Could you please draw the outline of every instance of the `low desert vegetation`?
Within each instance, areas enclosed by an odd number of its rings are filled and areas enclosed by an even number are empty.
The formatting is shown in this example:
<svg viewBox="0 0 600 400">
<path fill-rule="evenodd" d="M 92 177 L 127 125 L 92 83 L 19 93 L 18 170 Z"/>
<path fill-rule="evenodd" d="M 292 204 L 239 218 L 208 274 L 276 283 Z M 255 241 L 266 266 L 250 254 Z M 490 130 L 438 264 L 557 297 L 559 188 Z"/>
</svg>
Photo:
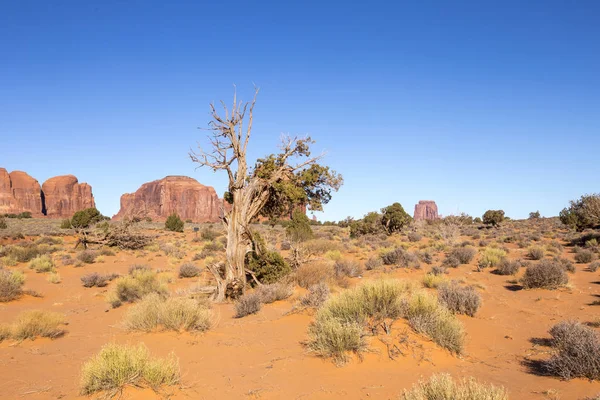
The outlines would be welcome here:
<svg viewBox="0 0 600 400">
<path fill-rule="evenodd" d="M 300 306 L 308 308 L 314 308 L 316 309 L 322 306 L 328 299 L 330 295 L 330 289 L 326 282 L 320 282 L 309 287 L 308 291 L 305 295 L 300 298 Z"/>
<path fill-rule="evenodd" d="M 54 270 L 54 263 L 50 255 L 45 254 L 38 256 L 29 262 L 28 267 L 38 273 L 50 272 Z"/>
<path fill-rule="evenodd" d="M 479 268 L 494 268 L 499 266 L 505 259 L 507 255 L 506 251 L 502 249 L 490 247 L 486 247 L 481 254 L 479 261 Z"/>
<path fill-rule="evenodd" d="M 441 347 L 446 349 L 455 354 L 460 354 L 463 352 L 465 332 L 463 327 L 451 311 L 441 304 L 436 297 L 428 293 L 418 292 L 409 298 L 406 304 L 405 316 L 408 321 L 410 326 L 417 332 L 425 335 Z"/>
<path fill-rule="evenodd" d="M 473 378 L 465 378 L 457 382 L 448 374 L 439 374 L 431 376 L 428 380 L 419 381 L 411 390 L 405 390 L 400 397 L 401 400 L 509 400 L 508 392 L 504 388 L 478 382 Z"/>
<path fill-rule="evenodd" d="M 247 293 L 240 297 L 235 304 L 235 318 L 241 318 L 249 315 L 258 313 L 262 307 L 262 300 L 260 294 L 256 292 Z"/>
<path fill-rule="evenodd" d="M 172 213 L 174 214 L 169 215 L 165 223 L 165 229 L 168 231 L 179 232 L 183 232 L 184 228 L 184 222 L 176 213 Z"/>
<path fill-rule="evenodd" d="M 533 260 L 540 260 L 544 257 L 545 253 L 545 249 L 543 247 L 539 246 L 533 246 L 531 247 L 530 247 L 527 254 L 530 259 Z"/>
<path fill-rule="evenodd" d="M 124 319 L 124 324 L 127 330 L 150 332 L 156 329 L 178 331 L 203 332 L 211 328 L 212 312 L 210 308 L 210 304 L 206 301 L 200 301 L 196 299 L 181 297 L 170 297 L 166 298 L 156 293 L 151 293 L 145 297 L 138 303 L 129 308 Z"/>
<path fill-rule="evenodd" d="M 99 255 L 96 251 L 92 250 L 84 250 L 77 254 L 77 259 L 82 262 L 86 264 L 90 264 L 94 263 Z"/>
<path fill-rule="evenodd" d="M 60 337 L 66 332 L 63 327 L 66 323 L 64 315 L 58 313 L 39 310 L 29 310 L 21 313 L 12 324 L 0 326 L 0 340 L 11 339 L 18 341 L 22 341 L 27 339 L 34 340 L 39 337 L 51 338 L 52 339 Z"/>
<path fill-rule="evenodd" d="M 165 297 L 167 293 L 166 284 L 160 281 L 156 272 L 146 269 L 140 268 L 132 270 L 129 275 L 116 279 L 115 284 L 114 291 L 110 293 L 107 299 L 114 309 L 126 302 L 131 303 L 139 300 L 151 293 L 155 293 Z"/>
<path fill-rule="evenodd" d="M 480 294 L 471 286 L 461 286 L 456 280 L 440 286 L 438 292 L 438 298 L 440 303 L 456 314 L 464 314 L 473 317 L 480 307 L 482 302 Z"/>
<path fill-rule="evenodd" d="M 80 391 L 82 395 L 90 395 L 99 392 L 106 392 L 108 397 L 112 397 L 127 386 L 149 387 L 156 391 L 160 390 L 164 386 L 170 386 L 178 384 L 180 380 L 180 371 L 178 359 L 172 354 L 166 358 L 156 358 L 151 356 L 149 351 L 143 343 L 136 346 L 110 344 L 103 347 L 98 354 L 93 357 L 84 364 L 81 372 Z"/>
<path fill-rule="evenodd" d="M 600 380 L 600 336 L 594 329 L 575 321 L 563 321 L 553 326 L 549 332 L 552 337 L 551 344 L 556 353 L 544 363 L 545 368 L 552 374 L 567 380 L 574 378 L 586 378 L 592 380 Z"/>
<path fill-rule="evenodd" d="M 441 346 L 455 353 L 462 352 L 464 336 L 463 328 L 450 311 L 438 303 L 437 298 L 426 293 L 416 292 L 413 286 L 403 281 L 391 280 L 370 281 L 355 288 L 346 290 L 326 302 L 318 311 L 313 322 L 309 328 L 308 348 L 316 354 L 322 357 L 332 358 L 336 363 L 344 363 L 348 358 L 348 353 L 354 353 L 360 356 L 367 347 L 365 336 L 367 331 L 374 332 L 381 330 L 386 333 L 390 332 L 392 321 L 405 317 L 414 330 L 427 336 Z"/>
<path fill-rule="evenodd" d="M 95 272 L 84 275 L 80 279 L 83 286 L 87 288 L 96 287 L 103 287 L 107 286 L 109 282 L 118 277 L 118 275 L 116 274 L 103 275 Z"/>
<path fill-rule="evenodd" d="M 201 273 L 201 269 L 196 266 L 195 264 L 191 263 L 185 263 L 180 266 L 179 271 L 179 275 L 178 273 L 179 278 L 190 278 L 199 276 Z"/>
<path fill-rule="evenodd" d="M 568 284 L 569 279 L 564 267 L 558 262 L 554 260 L 543 260 L 536 264 L 532 265 L 526 268 L 523 276 L 521 279 L 522 286 L 526 289 L 542 288 L 543 289 L 555 289 Z"/>
<path fill-rule="evenodd" d="M 22 288 L 25 281 L 25 277 L 23 273 L 17 270 L 12 271 L 0 269 L 0 302 L 7 302 L 16 299 L 21 296 L 23 292 Z"/>
</svg>

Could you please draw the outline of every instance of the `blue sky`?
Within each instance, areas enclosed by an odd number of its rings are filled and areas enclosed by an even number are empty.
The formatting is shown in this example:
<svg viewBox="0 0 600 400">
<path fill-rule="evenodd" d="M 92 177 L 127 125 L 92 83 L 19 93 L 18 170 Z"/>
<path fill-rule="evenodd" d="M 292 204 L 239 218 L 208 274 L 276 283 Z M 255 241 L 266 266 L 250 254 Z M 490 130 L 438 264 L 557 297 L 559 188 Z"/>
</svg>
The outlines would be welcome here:
<svg viewBox="0 0 600 400">
<path fill-rule="evenodd" d="M 463 212 L 476 216 L 488 209 L 504 209 L 509 217 L 522 218 L 537 209 L 545 216 L 557 215 L 570 199 L 599 190 L 600 100 L 600 5 L 597 1 L 315 2 L 245 2 L 60 1 L 0 1 L 0 167 L 26 171 L 41 182 L 52 176 L 70 173 L 92 185 L 98 208 L 108 216 L 118 212 L 120 194 L 135 191 L 142 183 L 170 175 L 189 175 L 222 193 L 226 187 L 226 176 L 196 167 L 187 157 L 188 150 L 204 137 L 211 101 L 231 100 L 234 83 L 243 99 L 250 99 L 254 83 L 260 87 L 250 157 L 258 157 L 275 151 L 281 133 L 312 136 L 317 141 L 315 151 L 327 150 L 326 162 L 345 177 L 345 185 L 317 218 L 339 220 L 349 215 L 356 217 L 398 201 L 411 213 L 418 199 L 435 199 L 442 215 Z"/>
</svg>

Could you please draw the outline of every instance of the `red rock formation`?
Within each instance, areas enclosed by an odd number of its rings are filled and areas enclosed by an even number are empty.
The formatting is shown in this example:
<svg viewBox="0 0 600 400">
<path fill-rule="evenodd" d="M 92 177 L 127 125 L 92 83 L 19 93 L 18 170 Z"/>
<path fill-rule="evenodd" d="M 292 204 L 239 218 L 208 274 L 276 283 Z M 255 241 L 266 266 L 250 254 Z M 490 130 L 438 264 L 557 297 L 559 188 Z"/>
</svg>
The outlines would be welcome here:
<svg viewBox="0 0 600 400">
<path fill-rule="evenodd" d="M 414 216 L 414 220 L 434 220 L 439 218 L 438 212 L 438 208 L 435 201 L 427 200 L 420 200 L 418 204 L 415 205 Z"/>
<path fill-rule="evenodd" d="M 72 175 L 65 175 L 51 178 L 44 182 L 42 186 L 42 190 L 45 202 L 45 213 L 48 217 L 59 218 L 72 216 L 77 211 L 88 208 L 95 207 L 95 203 L 92 192 L 91 186 L 86 183 L 79 183 L 76 177 Z"/>
<path fill-rule="evenodd" d="M 0 214 L 11 213 L 17 214 L 23 212 L 31 212 L 33 216 L 42 216 L 42 206 L 41 189 L 38 181 L 33 178 L 26 173 L 21 171 L 14 171 L 9 174 L 6 169 L 0 167 Z"/>
<path fill-rule="evenodd" d="M 143 184 L 135 193 L 121 195 L 121 207 L 119 211 L 113 218 L 120 219 L 129 216 L 149 217 L 155 220 L 164 220 L 175 211 L 183 220 L 190 219 L 194 222 L 218 222 L 220 217 L 220 210 L 222 206 L 222 201 L 217 195 L 214 188 L 200 184 L 197 180 L 184 176 L 168 176 L 162 179 Z"/>
</svg>

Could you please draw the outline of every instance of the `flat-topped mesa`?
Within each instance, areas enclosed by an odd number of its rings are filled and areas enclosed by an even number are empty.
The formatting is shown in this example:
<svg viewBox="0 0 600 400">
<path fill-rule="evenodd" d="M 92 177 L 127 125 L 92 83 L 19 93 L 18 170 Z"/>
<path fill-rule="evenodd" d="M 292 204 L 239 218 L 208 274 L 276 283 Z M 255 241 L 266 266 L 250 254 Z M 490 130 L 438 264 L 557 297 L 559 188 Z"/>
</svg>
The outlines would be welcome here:
<svg viewBox="0 0 600 400">
<path fill-rule="evenodd" d="M 79 183 L 77 178 L 72 175 L 66 175 L 53 177 L 44 182 L 42 186 L 42 192 L 44 197 L 45 207 L 44 213 L 49 217 L 55 218 L 70 217 L 77 211 L 89 208 L 95 207 L 95 203 L 92 192 L 91 186 L 86 183 Z"/>
<path fill-rule="evenodd" d="M 135 192 L 122 195 L 120 200 L 121 206 L 119 211 L 113 218 L 118 220 L 128 216 L 148 217 L 160 221 L 164 220 L 175 211 L 184 221 L 189 219 L 195 222 L 216 222 L 220 220 L 222 201 L 212 187 L 203 185 L 196 180 L 186 176 L 168 176 L 162 179 L 145 183 Z"/>
<path fill-rule="evenodd" d="M 15 171 L 8 173 L 6 169 L 0 167 L 0 214 L 18 214 L 24 212 L 29 212 L 34 216 L 42 216 L 42 203 L 41 188 L 38 181 L 26 173 L 21 171 Z"/>
<path fill-rule="evenodd" d="M 414 219 L 418 221 L 419 220 L 434 220 L 439 218 L 438 209 L 437 205 L 436 205 L 435 201 L 429 200 L 420 200 L 418 204 L 415 205 L 414 215 Z"/>
</svg>

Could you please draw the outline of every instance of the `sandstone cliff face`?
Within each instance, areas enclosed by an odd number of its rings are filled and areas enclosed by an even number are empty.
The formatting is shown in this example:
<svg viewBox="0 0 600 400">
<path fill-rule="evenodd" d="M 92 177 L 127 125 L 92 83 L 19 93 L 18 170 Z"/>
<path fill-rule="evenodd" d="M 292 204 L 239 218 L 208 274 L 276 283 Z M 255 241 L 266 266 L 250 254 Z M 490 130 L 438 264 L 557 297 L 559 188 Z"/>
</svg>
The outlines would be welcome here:
<svg viewBox="0 0 600 400">
<path fill-rule="evenodd" d="M 31 212 L 33 217 L 40 217 L 46 215 L 57 218 L 70 217 L 77 211 L 91 207 L 95 207 L 91 186 L 85 183 L 79 184 L 76 177 L 71 175 L 49 178 L 41 187 L 38 181 L 23 171 L 15 171 L 8 173 L 6 169 L 0 167 L 0 214 L 18 214 L 24 212 Z"/>
<path fill-rule="evenodd" d="M 30 176 L 26 173 L 21 171 L 15 171 L 8 173 L 6 169 L 0 167 L 0 214 L 11 213 L 17 214 L 24 212 L 31 212 L 33 216 L 42 216 L 42 203 L 41 188 L 37 180 Z"/>
<path fill-rule="evenodd" d="M 50 217 L 70 217 L 77 211 L 88 208 L 95 207 L 95 203 L 92 192 L 91 186 L 86 183 L 79 183 L 77 178 L 72 175 L 65 175 L 51 178 L 44 182 L 42 186 L 42 190 L 45 202 L 45 214 Z"/>
<path fill-rule="evenodd" d="M 129 216 L 149 217 L 155 220 L 164 220 L 175 211 L 183 220 L 190 219 L 194 222 L 219 222 L 222 201 L 217 195 L 214 188 L 202 185 L 194 179 L 186 176 L 168 176 L 162 179 L 143 184 L 135 193 L 124 194 L 121 198 L 121 207 L 119 211 L 113 218 L 120 219 Z"/>
<path fill-rule="evenodd" d="M 414 216 L 414 220 L 434 220 L 439 218 L 438 212 L 438 208 L 435 201 L 427 200 L 422 200 L 417 204 L 415 205 Z"/>
</svg>

